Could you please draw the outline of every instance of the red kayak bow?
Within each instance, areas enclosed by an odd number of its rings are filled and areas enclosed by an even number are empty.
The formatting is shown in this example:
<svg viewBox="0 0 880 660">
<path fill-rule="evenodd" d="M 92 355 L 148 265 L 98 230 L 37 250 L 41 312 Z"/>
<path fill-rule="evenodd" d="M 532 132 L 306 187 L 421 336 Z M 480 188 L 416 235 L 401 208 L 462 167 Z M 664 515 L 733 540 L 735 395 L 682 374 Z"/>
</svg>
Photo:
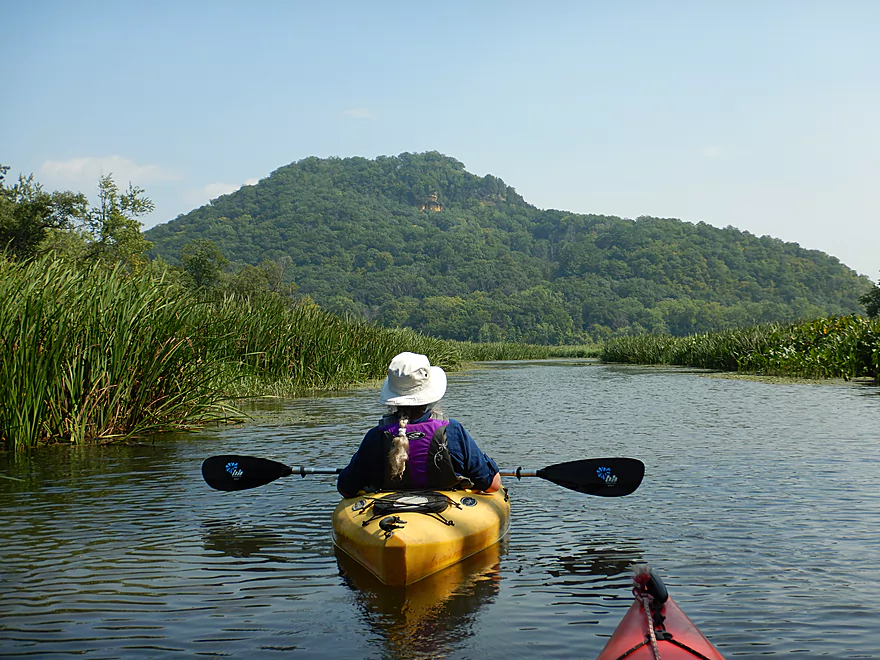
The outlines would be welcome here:
<svg viewBox="0 0 880 660">
<path fill-rule="evenodd" d="M 635 600 L 596 660 L 724 660 L 723 656 L 700 631 L 668 594 L 661 580 L 646 566 L 638 566 L 634 576 L 635 586 L 633 590 Z"/>
</svg>

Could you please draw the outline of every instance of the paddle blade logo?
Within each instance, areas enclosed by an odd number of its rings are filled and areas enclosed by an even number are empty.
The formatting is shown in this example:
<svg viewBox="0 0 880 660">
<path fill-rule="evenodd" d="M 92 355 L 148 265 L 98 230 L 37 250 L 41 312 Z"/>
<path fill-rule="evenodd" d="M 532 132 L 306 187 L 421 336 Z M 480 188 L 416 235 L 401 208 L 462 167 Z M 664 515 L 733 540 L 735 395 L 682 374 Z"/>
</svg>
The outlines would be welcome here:
<svg viewBox="0 0 880 660">
<path fill-rule="evenodd" d="M 243 470 L 239 468 L 238 462 L 230 462 L 225 465 L 226 472 L 230 475 L 232 479 L 238 480 L 244 475 Z"/>
<path fill-rule="evenodd" d="M 614 475 L 609 467 L 602 466 L 597 469 L 597 473 L 598 477 L 604 481 L 607 485 L 612 486 L 616 484 L 619 479 Z"/>
</svg>

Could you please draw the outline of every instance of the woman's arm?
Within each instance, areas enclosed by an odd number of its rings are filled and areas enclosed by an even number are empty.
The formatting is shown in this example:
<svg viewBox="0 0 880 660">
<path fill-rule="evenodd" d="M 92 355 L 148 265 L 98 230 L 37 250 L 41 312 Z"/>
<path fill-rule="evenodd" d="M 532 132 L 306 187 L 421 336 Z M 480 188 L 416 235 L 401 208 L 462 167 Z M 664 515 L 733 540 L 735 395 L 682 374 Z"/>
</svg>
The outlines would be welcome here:
<svg viewBox="0 0 880 660">
<path fill-rule="evenodd" d="M 496 472 L 492 482 L 488 488 L 484 489 L 484 492 L 491 493 L 496 492 L 500 489 L 502 485 L 500 472 Z"/>
<path fill-rule="evenodd" d="M 477 488 L 486 492 L 495 492 L 501 488 L 501 483 L 499 471 L 493 460 L 483 453 L 475 442 L 461 424 L 455 420 L 451 420 L 447 430 L 447 437 L 449 449 L 455 469 L 472 481 Z"/>
<path fill-rule="evenodd" d="M 377 450 L 381 448 L 381 442 L 377 440 L 377 434 L 381 438 L 381 433 L 377 429 L 373 429 L 365 435 L 359 448 L 350 461 L 349 465 L 345 467 L 339 475 L 337 481 L 337 490 L 344 498 L 353 497 L 361 490 L 371 485 L 378 484 L 382 478 L 382 464 L 381 457 L 377 455 Z M 378 468 L 380 474 L 375 474 Z"/>
</svg>

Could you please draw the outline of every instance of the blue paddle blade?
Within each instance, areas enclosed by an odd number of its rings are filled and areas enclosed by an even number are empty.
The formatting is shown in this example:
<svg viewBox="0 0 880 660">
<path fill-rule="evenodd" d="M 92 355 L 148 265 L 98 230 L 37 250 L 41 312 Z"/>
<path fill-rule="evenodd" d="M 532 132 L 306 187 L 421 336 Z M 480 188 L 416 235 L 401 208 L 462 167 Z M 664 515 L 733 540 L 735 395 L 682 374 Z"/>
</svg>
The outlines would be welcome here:
<svg viewBox="0 0 880 660">
<path fill-rule="evenodd" d="M 616 458 L 586 459 L 553 465 L 537 470 L 536 475 L 568 489 L 587 494 L 608 497 L 617 497 L 631 494 L 638 488 L 644 476 L 645 465 L 637 459 L 617 457 Z"/>
<path fill-rule="evenodd" d="M 249 489 L 265 485 L 279 478 L 292 474 L 292 469 L 288 466 L 276 461 L 248 456 L 232 455 L 222 455 L 206 458 L 202 465 L 202 475 L 207 484 L 216 490 L 227 491 L 236 491 Z"/>
</svg>

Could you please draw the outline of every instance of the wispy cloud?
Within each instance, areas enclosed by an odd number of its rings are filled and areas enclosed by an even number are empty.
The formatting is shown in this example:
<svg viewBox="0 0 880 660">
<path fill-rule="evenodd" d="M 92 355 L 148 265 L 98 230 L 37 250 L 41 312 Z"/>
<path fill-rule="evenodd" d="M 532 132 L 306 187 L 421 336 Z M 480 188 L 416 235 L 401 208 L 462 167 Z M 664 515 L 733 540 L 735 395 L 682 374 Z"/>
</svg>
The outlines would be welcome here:
<svg viewBox="0 0 880 660">
<path fill-rule="evenodd" d="M 160 181 L 179 180 L 180 176 L 172 171 L 155 164 L 140 164 L 130 159 L 115 155 L 99 157 L 83 157 L 64 160 L 46 160 L 39 168 L 40 177 L 45 181 L 55 185 L 75 185 L 81 187 L 96 185 L 99 177 L 112 174 L 116 183 L 123 187 L 130 183 L 140 186 Z"/>
<path fill-rule="evenodd" d="M 367 108 L 353 108 L 344 111 L 341 113 L 343 117 L 351 119 L 373 119 L 374 116 L 371 110 Z"/>
<path fill-rule="evenodd" d="M 183 196 L 186 202 L 194 206 L 200 206 L 205 204 L 209 201 L 230 193 L 235 192 L 243 186 L 247 186 L 256 185 L 260 180 L 251 178 L 246 180 L 243 184 L 236 184 L 224 182 L 213 182 L 197 189 L 191 189 L 185 192 Z"/>
<path fill-rule="evenodd" d="M 721 157 L 723 155 L 720 147 L 714 145 L 710 145 L 706 147 L 701 151 L 701 157 L 712 159 Z"/>
</svg>

